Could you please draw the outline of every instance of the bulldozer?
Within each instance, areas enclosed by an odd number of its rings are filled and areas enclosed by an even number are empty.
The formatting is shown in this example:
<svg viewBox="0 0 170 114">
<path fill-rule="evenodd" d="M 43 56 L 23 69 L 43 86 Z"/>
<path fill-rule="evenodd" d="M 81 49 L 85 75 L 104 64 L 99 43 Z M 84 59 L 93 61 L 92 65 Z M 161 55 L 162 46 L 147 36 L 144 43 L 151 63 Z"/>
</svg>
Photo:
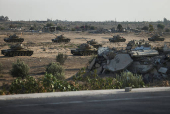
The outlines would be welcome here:
<svg viewBox="0 0 170 114">
<path fill-rule="evenodd" d="M 4 38 L 4 41 L 7 42 L 23 42 L 24 40 L 24 38 L 18 38 L 20 37 L 15 34 L 12 35 L 10 35 L 9 38 Z"/>
<path fill-rule="evenodd" d="M 112 42 L 125 42 L 127 40 L 125 38 L 120 36 L 121 35 L 115 35 L 117 36 L 113 36 L 113 38 L 109 38 L 109 41 Z"/>
<path fill-rule="evenodd" d="M 73 50 L 71 50 L 71 53 L 74 55 L 89 56 L 87 55 L 97 54 L 97 49 L 92 46 L 92 45 L 85 43 L 81 44 L 77 49 Z"/>
<path fill-rule="evenodd" d="M 61 36 L 56 36 L 56 38 L 51 40 L 53 41 L 51 42 L 58 42 L 56 43 L 65 42 L 67 43 L 71 41 L 70 40 L 69 38 L 65 38 L 64 35 L 59 35 Z"/>
<path fill-rule="evenodd" d="M 147 39 L 150 41 L 164 41 L 164 38 L 160 38 L 160 35 L 156 34 L 154 35 L 150 38 Z"/>
<path fill-rule="evenodd" d="M 17 56 L 30 56 L 34 53 L 33 52 L 32 50 L 25 49 L 22 44 L 15 44 L 17 45 L 13 45 L 9 48 L 11 49 L 3 50 L 1 50 L 1 54 L 3 54 L 5 56 L 12 56 L 10 57 Z"/>
<path fill-rule="evenodd" d="M 97 48 L 102 47 L 102 45 L 97 43 L 98 42 L 94 40 L 96 39 L 93 39 L 89 41 L 86 40 L 88 44 L 92 45 L 94 48 L 99 49 Z"/>
</svg>

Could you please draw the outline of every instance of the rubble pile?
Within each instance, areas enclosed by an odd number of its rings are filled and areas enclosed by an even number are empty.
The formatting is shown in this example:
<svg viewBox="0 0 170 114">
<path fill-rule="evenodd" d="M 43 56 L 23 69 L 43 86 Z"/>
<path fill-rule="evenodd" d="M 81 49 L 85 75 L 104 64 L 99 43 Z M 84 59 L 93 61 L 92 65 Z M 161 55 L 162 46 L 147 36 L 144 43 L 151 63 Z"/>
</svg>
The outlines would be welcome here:
<svg viewBox="0 0 170 114">
<path fill-rule="evenodd" d="M 164 79 L 170 77 L 170 51 L 168 53 L 168 51 L 161 53 L 158 51 L 148 46 L 149 45 L 148 43 L 145 47 L 146 43 L 143 41 L 144 42 L 140 43 L 138 42 L 139 45 L 132 49 L 133 48 L 126 50 L 116 50 L 115 48 L 101 47 L 98 50 L 98 56 L 95 58 L 93 60 L 90 64 L 89 63 L 88 70 L 91 71 L 97 70 L 97 73 L 100 74 L 105 74 L 106 71 L 108 71 L 112 73 L 116 73 L 124 71 L 128 71 L 133 73 L 135 74 L 139 74 L 143 76 L 143 80 L 147 83 L 148 82 L 152 82 L 154 79 L 159 80 Z M 166 50 L 170 50 L 170 48 L 166 45 Z M 141 44 L 143 43 L 144 45 Z M 128 44 L 127 47 L 129 46 Z"/>
</svg>

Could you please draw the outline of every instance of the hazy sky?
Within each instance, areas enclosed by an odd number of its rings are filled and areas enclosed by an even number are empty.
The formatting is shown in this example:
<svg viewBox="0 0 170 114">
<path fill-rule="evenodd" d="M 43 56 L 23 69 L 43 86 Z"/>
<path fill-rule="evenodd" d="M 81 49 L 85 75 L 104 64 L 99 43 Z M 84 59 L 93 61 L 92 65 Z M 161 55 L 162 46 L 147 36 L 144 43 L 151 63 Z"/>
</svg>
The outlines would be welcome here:
<svg viewBox="0 0 170 114">
<path fill-rule="evenodd" d="M 10 20 L 34 20 L 45 20 L 48 18 L 53 20 L 60 19 L 58 20 L 79 21 L 100 21 L 113 20 L 122 21 L 136 21 L 148 21 L 152 21 L 163 20 L 164 16 L 165 17 L 169 20 L 170 20 L 170 0 L 0 0 L 0 15 L 8 16 Z"/>
</svg>

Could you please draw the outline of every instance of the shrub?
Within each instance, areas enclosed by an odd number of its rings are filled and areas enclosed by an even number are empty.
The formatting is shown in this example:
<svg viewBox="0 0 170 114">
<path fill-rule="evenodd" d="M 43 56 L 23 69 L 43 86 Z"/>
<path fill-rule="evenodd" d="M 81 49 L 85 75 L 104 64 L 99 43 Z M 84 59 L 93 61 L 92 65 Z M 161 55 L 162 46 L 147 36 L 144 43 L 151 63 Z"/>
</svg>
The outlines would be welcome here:
<svg viewBox="0 0 170 114">
<path fill-rule="evenodd" d="M 46 26 L 47 27 L 53 26 L 53 24 L 51 23 L 47 23 Z"/>
<path fill-rule="evenodd" d="M 62 65 L 63 65 L 65 61 L 68 57 L 66 54 L 60 53 L 56 56 L 56 61 L 60 63 Z"/>
<path fill-rule="evenodd" d="M 161 24 L 158 24 L 157 27 L 158 29 L 163 30 L 165 26 Z"/>
<path fill-rule="evenodd" d="M 27 76 L 28 76 L 29 68 L 29 66 L 22 61 L 21 61 L 18 59 L 16 63 L 13 63 L 12 68 L 12 70 L 10 72 L 13 77 L 19 77 L 23 78 Z"/>
<path fill-rule="evenodd" d="M 64 74 L 64 70 L 62 66 L 58 63 L 51 63 L 47 66 L 46 71 L 48 74 L 52 74 L 54 76 L 58 79 L 62 79 L 60 80 L 65 79 Z"/>
<path fill-rule="evenodd" d="M 154 31 L 154 29 L 153 25 L 149 24 L 149 30 L 150 32 Z"/>
<path fill-rule="evenodd" d="M 138 74 L 134 75 L 133 73 L 129 72 L 124 72 L 120 74 L 122 75 L 118 76 L 117 74 L 116 79 L 122 83 L 122 87 L 135 87 L 136 88 L 145 86 L 144 85 L 144 83 L 141 75 L 136 75 Z"/>
<path fill-rule="evenodd" d="M 120 32 L 124 29 L 123 28 L 121 24 L 118 24 L 117 28 Z"/>
<path fill-rule="evenodd" d="M 74 86 L 76 85 L 74 85 L 62 80 L 58 80 L 56 77 L 51 74 L 48 74 L 46 73 L 43 80 L 43 85 L 48 92 L 50 92 L 54 91 L 52 92 L 57 91 L 74 91 L 79 89 Z"/>
<path fill-rule="evenodd" d="M 41 82 L 36 81 L 36 79 L 32 78 L 34 77 L 28 76 L 26 78 L 22 80 L 20 77 L 14 80 L 11 85 L 10 88 L 10 93 L 16 93 L 14 94 L 23 93 L 32 93 L 43 92 L 43 88 L 40 83 Z"/>
</svg>

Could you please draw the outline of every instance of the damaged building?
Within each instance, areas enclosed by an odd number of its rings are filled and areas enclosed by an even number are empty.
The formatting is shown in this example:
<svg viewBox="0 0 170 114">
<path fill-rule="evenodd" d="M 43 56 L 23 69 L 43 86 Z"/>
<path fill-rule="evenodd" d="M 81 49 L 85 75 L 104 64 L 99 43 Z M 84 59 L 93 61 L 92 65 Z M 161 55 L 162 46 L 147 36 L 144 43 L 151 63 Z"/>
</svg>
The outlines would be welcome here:
<svg viewBox="0 0 170 114">
<path fill-rule="evenodd" d="M 158 80 L 165 79 L 169 77 L 170 77 L 170 43 L 165 43 L 164 46 L 161 51 L 153 48 L 151 46 L 149 43 L 141 40 L 142 41 L 129 41 L 131 42 L 127 44 L 126 50 L 118 50 L 115 48 L 104 47 L 100 47 L 98 50 L 98 56 L 95 58 L 93 60 L 88 66 L 87 69 L 92 72 L 95 70 L 97 70 L 97 74 L 104 74 L 108 72 L 113 74 L 115 73 L 119 73 L 124 71 L 142 75 L 143 77 L 144 82 L 148 83 L 149 82 L 153 82 L 153 80 Z"/>
</svg>

